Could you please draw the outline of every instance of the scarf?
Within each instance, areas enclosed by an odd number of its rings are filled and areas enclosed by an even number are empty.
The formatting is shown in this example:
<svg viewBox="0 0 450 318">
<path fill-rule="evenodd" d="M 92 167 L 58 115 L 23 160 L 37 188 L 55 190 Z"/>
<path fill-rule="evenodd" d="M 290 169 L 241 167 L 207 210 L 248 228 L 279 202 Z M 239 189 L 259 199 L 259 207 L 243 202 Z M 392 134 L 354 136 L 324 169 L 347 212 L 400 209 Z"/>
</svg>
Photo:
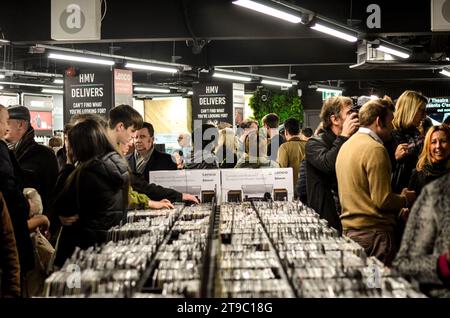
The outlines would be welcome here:
<svg viewBox="0 0 450 318">
<path fill-rule="evenodd" d="M 447 165 L 447 161 L 445 159 L 444 161 L 435 163 L 429 164 L 424 165 L 423 170 L 426 176 L 437 177 L 441 176 L 447 173 L 448 171 Z"/>
</svg>

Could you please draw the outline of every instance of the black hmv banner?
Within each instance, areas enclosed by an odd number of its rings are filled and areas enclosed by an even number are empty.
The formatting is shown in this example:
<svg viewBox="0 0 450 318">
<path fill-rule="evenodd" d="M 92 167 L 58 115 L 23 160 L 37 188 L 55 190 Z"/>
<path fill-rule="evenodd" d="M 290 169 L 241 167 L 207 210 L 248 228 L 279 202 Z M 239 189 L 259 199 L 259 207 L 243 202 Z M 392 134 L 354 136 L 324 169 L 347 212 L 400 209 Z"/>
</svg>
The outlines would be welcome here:
<svg viewBox="0 0 450 318">
<path fill-rule="evenodd" d="M 192 112 L 192 117 L 194 124 L 196 120 L 200 120 L 204 123 L 211 123 L 216 125 L 221 122 L 225 122 L 233 124 L 233 83 L 200 83 L 202 84 L 193 85 Z"/>
<path fill-rule="evenodd" d="M 96 114 L 106 116 L 111 108 L 113 99 L 112 92 L 112 70 L 92 70 L 94 71 L 82 70 L 77 76 L 71 77 L 65 76 L 64 87 L 64 123 L 67 123 L 73 115 L 80 114 Z"/>
</svg>

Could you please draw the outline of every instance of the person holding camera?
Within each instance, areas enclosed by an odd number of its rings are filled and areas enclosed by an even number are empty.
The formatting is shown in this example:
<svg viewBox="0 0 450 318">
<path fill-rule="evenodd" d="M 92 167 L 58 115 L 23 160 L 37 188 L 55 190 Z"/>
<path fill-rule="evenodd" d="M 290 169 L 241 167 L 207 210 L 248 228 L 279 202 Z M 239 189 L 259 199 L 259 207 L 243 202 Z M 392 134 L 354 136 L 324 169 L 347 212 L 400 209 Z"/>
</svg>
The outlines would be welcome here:
<svg viewBox="0 0 450 318">
<path fill-rule="evenodd" d="M 338 153 L 342 145 L 358 130 L 359 126 L 358 114 L 353 108 L 352 100 L 348 97 L 339 96 L 328 98 L 323 105 L 320 116 L 323 129 L 322 133 L 309 139 L 306 145 L 305 149 L 307 189 L 307 197 L 308 205 L 316 211 L 323 218 L 327 220 L 330 226 L 341 232 L 342 228 L 339 216 L 340 212 L 340 208 L 335 166 Z"/>
</svg>

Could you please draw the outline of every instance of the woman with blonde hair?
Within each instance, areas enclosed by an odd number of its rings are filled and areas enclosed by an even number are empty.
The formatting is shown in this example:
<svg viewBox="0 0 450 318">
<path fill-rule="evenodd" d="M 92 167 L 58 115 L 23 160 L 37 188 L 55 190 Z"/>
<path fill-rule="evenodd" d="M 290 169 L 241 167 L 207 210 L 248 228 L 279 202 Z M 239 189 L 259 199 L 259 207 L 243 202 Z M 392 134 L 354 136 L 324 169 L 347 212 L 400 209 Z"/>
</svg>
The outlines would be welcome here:
<svg viewBox="0 0 450 318">
<path fill-rule="evenodd" d="M 439 126 L 434 126 L 429 129 L 425 137 L 424 146 L 418 160 L 416 168 L 411 177 L 408 188 L 415 191 L 418 196 L 425 185 L 447 173 L 450 167 L 450 128 L 446 125 L 441 125 Z"/>
<path fill-rule="evenodd" d="M 407 187 L 413 171 L 416 166 L 418 159 L 423 147 L 423 139 L 418 128 L 426 115 L 425 108 L 426 110 L 427 98 L 418 92 L 407 90 L 397 100 L 394 118 L 392 122 L 394 130 L 392 132 L 392 140 L 385 145 L 391 157 L 392 169 L 392 188 L 395 193 L 401 193 L 402 189 Z"/>
<path fill-rule="evenodd" d="M 218 145 L 216 147 L 214 152 L 218 159 L 220 168 L 234 168 L 237 162 L 237 157 L 238 139 L 234 133 L 233 129 L 229 128 L 224 128 L 219 131 Z"/>
</svg>

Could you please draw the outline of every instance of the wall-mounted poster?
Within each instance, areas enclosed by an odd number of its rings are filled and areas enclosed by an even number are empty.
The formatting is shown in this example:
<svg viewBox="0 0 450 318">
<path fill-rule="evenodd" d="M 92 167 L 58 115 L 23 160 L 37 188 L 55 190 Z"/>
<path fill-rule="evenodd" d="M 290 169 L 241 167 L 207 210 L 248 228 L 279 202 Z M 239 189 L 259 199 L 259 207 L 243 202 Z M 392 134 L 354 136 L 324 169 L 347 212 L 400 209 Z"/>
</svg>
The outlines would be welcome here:
<svg viewBox="0 0 450 318">
<path fill-rule="evenodd" d="M 426 106 L 426 111 L 427 115 L 432 121 L 434 125 L 438 125 L 443 122 L 447 120 L 447 124 L 450 120 L 450 97 L 433 97 L 429 99 L 428 103 Z"/>
</svg>

